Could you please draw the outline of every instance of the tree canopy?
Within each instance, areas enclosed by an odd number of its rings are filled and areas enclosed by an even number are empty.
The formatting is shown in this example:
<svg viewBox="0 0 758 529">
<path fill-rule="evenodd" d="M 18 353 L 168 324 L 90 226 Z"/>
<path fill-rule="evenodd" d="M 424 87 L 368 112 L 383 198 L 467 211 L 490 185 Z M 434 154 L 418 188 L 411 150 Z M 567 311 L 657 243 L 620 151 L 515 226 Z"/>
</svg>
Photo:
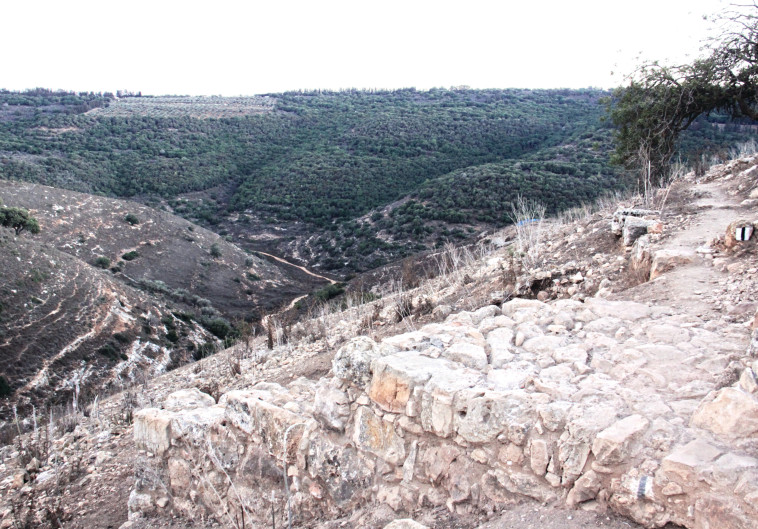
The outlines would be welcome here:
<svg viewBox="0 0 758 529">
<path fill-rule="evenodd" d="M 758 120 L 758 4 L 754 3 L 739 7 L 737 11 L 725 11 L 717 20 L 721 29 L 720 36 L 710 41 L 703 56 L 688 64 L 671 66 L 652 62 L 643 64 L 632 74 L 628 85 L 615 90 L 609 104 L 610 118 L 617 128 L 615 160 L 629 168 L 639 169 L 647 185 L 659 183 L 665 178 L 681 132 L 685 130 L 700 116 L 720 112 L 733 119 Z"/>
<path fill-rule="evenodd" d="M 0 206 L 0 226 L 13 228 L 17 237 L 22 231 L 27 230 L 33 234 L 39 233 L 40 229 L 38 222 L 35 218 L 31 217 L 28 211 L 21 208 Z"/>
</svg>

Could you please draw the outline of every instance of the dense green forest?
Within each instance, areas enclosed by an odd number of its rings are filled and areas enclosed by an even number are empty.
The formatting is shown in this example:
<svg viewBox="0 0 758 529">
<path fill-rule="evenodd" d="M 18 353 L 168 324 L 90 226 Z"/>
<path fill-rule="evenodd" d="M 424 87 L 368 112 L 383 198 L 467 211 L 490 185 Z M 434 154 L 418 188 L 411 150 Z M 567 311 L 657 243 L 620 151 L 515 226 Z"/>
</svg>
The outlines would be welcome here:
<svg viewBox="0 0 758 529">
<path fill-rule="evenodd" d="M 56 92 L 39 89 L 22 93 L 0 91 L 0 178 L 15 179 L 155 203 L 159 200 L 184 216 L 211 225 L 222 223 L 228 215 L 239 211 L 267 223 L 302 223 L 315 233 L 324 257 L 311 251 L 310 258 L 330 268 L 367 268 L 446 238 L 465 237 L 468 232 L 457 224 L 506 224 L 510 201 L 518 194 L 543 202 L 552 213 L 631 183 L 607 159 L 612 148 L 610 126 L 602 121 L 604 110 L 600 100 L 610 94 L 599 90 L 533 90 L 407 89 L 387 91 L 294 92 L 267 95 L 276 102 L 257 114 L 205 119 L 155 110 L 162 104 L 171 107 L 171 98 L 130 97 L 130 117 L 116 117 L 90 110 L 121 103 L 111 94 Z M 728 145 L 745 136 L 737 129 L 717 128 L 704 119 L 682 140 L 691 154 Z M 377 210 L 403 198 L 405 202 L 388 213 Z M 139 101 L 151 102 L 139 115 Z M 370 213 L 370 221 L 357 219 Z"/>
</svg>

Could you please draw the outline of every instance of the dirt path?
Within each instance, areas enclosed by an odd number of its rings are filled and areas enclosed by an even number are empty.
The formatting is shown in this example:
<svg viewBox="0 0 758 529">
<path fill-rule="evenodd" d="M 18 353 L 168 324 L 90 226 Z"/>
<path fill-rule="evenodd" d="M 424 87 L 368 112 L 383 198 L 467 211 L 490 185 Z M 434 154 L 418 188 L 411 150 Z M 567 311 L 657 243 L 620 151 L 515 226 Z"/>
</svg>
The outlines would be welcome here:
<svg viewBox="0 0 758 529">
<path fill-rule="evenodd" d="M 302 266 L 297 265 L 277 256 L 264 252 L 258 251 L 257 253 L 271 258 L 279 262 L 290 266 L 296 268 L 309 275 L 327 281 L 331 284 L 335 284 L 336 281 L 324 276 L 315 273 L 309 270 Z"/>
<path fill-rule="evenodd" d="M 744 208 L 740 207 L 738 201 L 727 193 L 723 181 L 693 184 L 686 181 L 678 185 L 689 186 L 689 190 L 697 199 L 686 207 L 694 211 L 683 216 L 664 214 L 664 231 L 673 234 L 661 242 L 660 248 L 671 250 L 688 250 L 697 253 L 692 262 L 666 273 L 654 280 L 619 294 L 617 298 L 638 301 L 660 302 L 702 317 L 712 317 L 723 311 L 717 300 L 722 299 L 725 287 L 729 279 L 729 274 L 713 266 L 711 241 L 724 234 L 728 224 L 744 214 Z"/>
</svg>

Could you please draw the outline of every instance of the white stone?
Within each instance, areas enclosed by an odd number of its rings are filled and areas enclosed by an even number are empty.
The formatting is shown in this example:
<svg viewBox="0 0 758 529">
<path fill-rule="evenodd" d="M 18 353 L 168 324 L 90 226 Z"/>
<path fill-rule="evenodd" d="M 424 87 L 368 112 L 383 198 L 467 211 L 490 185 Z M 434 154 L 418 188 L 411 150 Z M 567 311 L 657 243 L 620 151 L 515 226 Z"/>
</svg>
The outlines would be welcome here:
<svg viewBox="0 0 758 529">
<path fill-rule="evenodd" d="M 462 364 L 473 369 L 482 370 L 487 367 L 487 356 L 483 347 L 468 343 L 459 343 L 454 344 L 443 352 L 443 356 L 448 359 Z"/>
<path fill-rule="evenodd" d="M 171 411 L 179 411 L 203 407 L 212 406 L 216 404 L 215 400 L 209 395 L 200 391 L 199 388 L 194 388 L 184 389 L 172 393 L 167 396 L 164 402 L 164 409 Z"/>
<path fill-rule="evenodd" d="M 595 455 L 597 461 L 602 465 L 611 465 L 618 464 L 626 460 L 631 456 L 630 451 L 632 443 L 643 435 L 649 425 L 649 421 L 640 415 L 635 414 L 624 418 L 597 434 L 592 446 L 592 451 Z"/>
</svg>

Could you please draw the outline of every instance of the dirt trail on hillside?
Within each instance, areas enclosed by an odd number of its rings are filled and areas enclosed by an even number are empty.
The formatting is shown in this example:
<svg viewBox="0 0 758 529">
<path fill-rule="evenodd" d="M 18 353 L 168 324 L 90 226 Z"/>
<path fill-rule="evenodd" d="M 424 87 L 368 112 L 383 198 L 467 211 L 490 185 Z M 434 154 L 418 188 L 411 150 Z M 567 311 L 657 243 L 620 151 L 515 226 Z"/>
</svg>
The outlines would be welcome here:
<svg viewBox="0 0 758 529">
<path fill-rule="evenodd" d="M 315 273 L 309 270 L 304 267 L 290 262 L 284 259 L 268 253 L 258 251 L 257 253 L 271 258 L 279 262 L 290 266 L 298 269 L 310 276 L 327 281 L 331 284 L 335 284 L 336 281 L 324 276 Z"/>
<path fill-rule="evenodd" d="M 668 304 L 692 314 L 703 317 L 713 316 L 721 311 L 720 305 L 713 302 L 719 299 L 729 278 L 729 274 L 713 266 L 710 245 L 711 241 L 724 234 L 729 223 L 746 213 L 736 199 L 728 194 L 723 181 L 699 183 L 689 186 L 689 190 L 697 199 L 688 206 L 692 211 L 683 218 L 663 212 L 664 233 L 671 234 L 661 242 L 660 248 L 670 250 L 690 250 L 697 253 L 692 263 L 674 269 L 649 282 L 614 296 L 619 299 Z M 690 185 L 683 181 L 680 186 Z"/>
</svg>

